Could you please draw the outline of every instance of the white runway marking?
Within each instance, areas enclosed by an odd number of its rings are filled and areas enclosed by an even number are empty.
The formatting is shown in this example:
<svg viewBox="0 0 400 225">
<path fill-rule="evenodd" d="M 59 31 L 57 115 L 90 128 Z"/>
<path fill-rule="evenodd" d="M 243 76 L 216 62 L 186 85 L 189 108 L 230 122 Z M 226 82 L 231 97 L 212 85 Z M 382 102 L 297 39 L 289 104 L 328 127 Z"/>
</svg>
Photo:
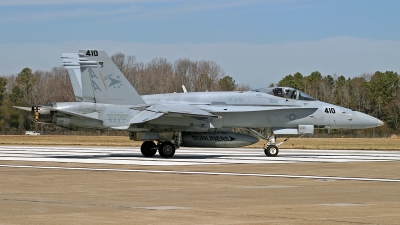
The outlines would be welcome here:
<svg viewBox="0 0 400 225">
<path fill-rule="evenodd" d="M 382 151 L 326 150 L 304 150 L 282 149 L 277 157 L 266 157 L 262 149 L 212 149 L 190 148 L 182 148 L 178 149 L 174 157 L 169 159 L 162 158 L 158 155 L 151 158 L 147 158 L 142 156 L 139 148 L 114 148 L 92 147 L 59 147 L 55 146 L 49 147 L 9 146 L 0 146 L 0 161 L 51 162 L 57 162 L 91 164 L 140 165 L 160 165 L 164 166 L 189 165 L 242 164 L 300 163 L 309 162 L 321 162 L 325 163 L 334 162 L 363 162 L 386 161 L 400 161 L 400 151 Z M 371 178 L 357 177 L 313 176 L 308 175 L 276 174 L 241 173 L 221 172 L 197 171 L 187 171 L 163 170 L 129 169 L 96 168 L 76 167 L 46 166 L 21 165 L 0 165 L 0 168 L 25 168 L 44 169 L 67 170 L 103 171 L 116 172 L 132 172 L 153 173 L 176 174 L 214 175 L 235 176 L 271 177 L 331 180 L 363 181 L 382 182 L 400 182 L 400 179 Z"/>
<path fill-rule="evenodd" d="M 213 175 L 236 176 L 241 176 L 264 177 L 287 178 L 319 179 L 338 180 L 364 181 L 383 182 L 400 182 L 400 179 L 371 178 L 349 177 L 322 176 L 300 175 L 276 174 L 268 174 L 246 173 L 217 172 L 192 171 L 184 171 L 162 170 L 151 170 L 129 169 L 122 169 L 100 168 L 94 168 L 72 167 L 65 167 L 43 166 L 37 166 L 5 165 L 0 165 L 0 167 L 13 168 L 24 168 L 47 169 L 70 170 L 100 171 L 119 172 L 133 172 L 152 173 L 175 174 L 201 175 Z"/>
<path fill-rule="evenodd" d="M 309 150 L 281 149 L 278 157 L 266 157 L 262 149 L 212 149 L 190 148 L 181 148 L 177 150 L 175 156 L 169 159 L 161 158 L 158 154 L 150 159 L 142 156 L 139 148 L 125 148 L 81 147 L 60 147 L 56 146 L 48 147 L 12 146 L 0 146 L 0 160 L 16 161 L 55 162 L 80 163 L 114 164 L 123 165 L 161 165 L 165 166 L 188 165 L 221 164 L 261 164 L 284 163 L 323 162 L 362 162 L 385 161 L 400 161 L 400 151 L 371 151 L 339 150 Z"/>
</svg>

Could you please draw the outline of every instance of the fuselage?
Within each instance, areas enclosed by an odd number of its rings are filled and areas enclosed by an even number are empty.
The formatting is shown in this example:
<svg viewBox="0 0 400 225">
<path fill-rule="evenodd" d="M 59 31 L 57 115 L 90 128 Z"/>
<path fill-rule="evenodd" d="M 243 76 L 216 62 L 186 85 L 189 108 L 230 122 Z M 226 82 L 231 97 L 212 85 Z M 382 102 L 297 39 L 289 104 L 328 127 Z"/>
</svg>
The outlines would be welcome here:
<svg viewBox="0 0 400 225">
<path fill-rule="evenodd" d="M 317 129 L 359 129 L 380 126 L 383 122 L 369 115 L 349 109 L 316 100 L 311 97 L 301 97 L 301 93 L 294 89 L 296 93 L 288 96 L 271 94 L 271 88 L 262 91 L 226 92 L 192 92 L 146 95 L 141 96 L 147 105 L 162 105 L 168 108 L 179 108 L 189 105 L 219 116 L 219 118 L 202 118 L 175 116 L 169 116 L 167 111 L 166 115 L 143 123 L 127 126 L 132 118 L 142 111 L 136 109 L 134 105 L 119 105 L 99 103 L 75 102 L 54 103 L 52 107 L 59 110 L 57 116 L 52 119 L 52 123 L 73 129 L 118 129 L 130 131 L 209 131 L 213 129 L 234 128 L 294 128 L 298 129 L 300 125 L 311 125 Z M 63 116 L 62 110 L 86 115 L 86 118 L 79 117 Z"/>
<path fill-rule="evenodd" d="M 246 91 L 244 92 L 200 92 L 178 93 L 147 95 L 142 96 L 146 103 L 151 104 L 191 104 L 203 109 L 209 109 L 213 107 L 226 108 L 226 112 L 215 113 L 222 117 L 221 122 L 223 127 L 250 127 L 254 128 L 261 127 L 271 127 L 296 128 L 300 125 L 314 125 L 315 128 L 348 129 L 358 129 L 375 127 L 383 124 L 383 122 L 373 117 L 363 113 L 310 98 L 303 98 L 306 100 L 300 100 L 299 97 L 287 98 L 256 91 Z M 274 110 L 264 111 L 267 108 L 274 108 Z M 243 110 L 236 112 L 239 107 Z"/>
</svg>

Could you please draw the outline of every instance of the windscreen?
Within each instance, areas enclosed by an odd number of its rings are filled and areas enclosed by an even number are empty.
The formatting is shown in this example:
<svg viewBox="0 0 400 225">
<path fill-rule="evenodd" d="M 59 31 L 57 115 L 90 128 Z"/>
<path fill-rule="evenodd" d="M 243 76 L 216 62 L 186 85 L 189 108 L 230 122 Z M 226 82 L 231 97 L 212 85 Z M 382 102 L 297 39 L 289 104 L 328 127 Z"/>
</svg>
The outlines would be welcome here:
<svg viewBox="0 0 400 225">
<path fill-rule="evenodd" d="M 261 88 L 252 90 L 252 91 L 257 92 L 261 92 L 288 99 L 300 100 L 307 101 L 316 101 L 316 99 L 307 94 L 304 93 L 298 90 L 293 88 L 283 87 L 278 87 L 274 88 Z"/>
</svg>

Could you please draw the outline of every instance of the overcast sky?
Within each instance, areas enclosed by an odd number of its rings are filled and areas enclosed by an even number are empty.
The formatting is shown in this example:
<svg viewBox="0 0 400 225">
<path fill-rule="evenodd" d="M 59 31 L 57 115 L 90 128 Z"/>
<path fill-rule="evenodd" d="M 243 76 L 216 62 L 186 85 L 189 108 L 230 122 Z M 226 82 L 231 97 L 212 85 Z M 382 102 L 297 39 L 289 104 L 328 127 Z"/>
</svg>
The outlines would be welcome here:
<svg viewBox="0 0 400 225">
<path fill-rule="evenodd" d="M 219 64 L 226 73 L 234 78 L 238 84 L 248 84 L 254 88 L 275 83 L 287 75 L 299 72 L 307 76 L 313 71 L 320 71 L 323 75 L 334 74 L 352 77 L 365 73 L 388 70 L 400 72 L 400 1 L 342 0 L 222 0 L 218 1 L 204 0 L 130 0 L 0 0 L 0 75 L 16 74 L 26 67 L 36 70 L 48 70 L 61 64 L 61 52 L 76 52 L 80 49 L 91 49 L 106 50 L 109 55 L 119 52 L 136 56 L 138 62 L 148 63 L 152 58 L 163 57 L 172 62 L 180 58 L 188 58 L 192 60 L 212 60 Z"/>
</svg>

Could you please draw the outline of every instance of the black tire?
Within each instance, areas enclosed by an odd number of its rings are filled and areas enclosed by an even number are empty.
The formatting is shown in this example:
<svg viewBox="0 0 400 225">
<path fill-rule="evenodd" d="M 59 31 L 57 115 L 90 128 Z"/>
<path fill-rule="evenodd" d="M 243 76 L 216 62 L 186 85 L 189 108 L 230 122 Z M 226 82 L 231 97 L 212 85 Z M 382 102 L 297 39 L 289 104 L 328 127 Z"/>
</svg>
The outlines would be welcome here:
<svg viewBox="0 0 400 225">
<path fill-rule="evenodd" d="M 152 141 L 146 141 L 142 143 L 141 148 L 141 154 L 142 152 L 143 156 L 148 157 L 152 157 L 156 154 L 157 150 L 155 147 L 156 147 L 156 144 Z"/>
<path fill-rule="evenodd" d="M 159 151 L 160 156 L 164 158 L 169 158 L 173 157 L 173 156 L 175 152 L 175 146 L 170 142 L 163 142 L 159 147 L 158 151 Z"/>
<path fill-rule="evenodd" d="M 269 145 L 264 151 L 266 155 L 266 156 L 270 157 L 274 157 L 278 155 L 279 151 L 278 147 L 274 145 Z"/>
</svg>

